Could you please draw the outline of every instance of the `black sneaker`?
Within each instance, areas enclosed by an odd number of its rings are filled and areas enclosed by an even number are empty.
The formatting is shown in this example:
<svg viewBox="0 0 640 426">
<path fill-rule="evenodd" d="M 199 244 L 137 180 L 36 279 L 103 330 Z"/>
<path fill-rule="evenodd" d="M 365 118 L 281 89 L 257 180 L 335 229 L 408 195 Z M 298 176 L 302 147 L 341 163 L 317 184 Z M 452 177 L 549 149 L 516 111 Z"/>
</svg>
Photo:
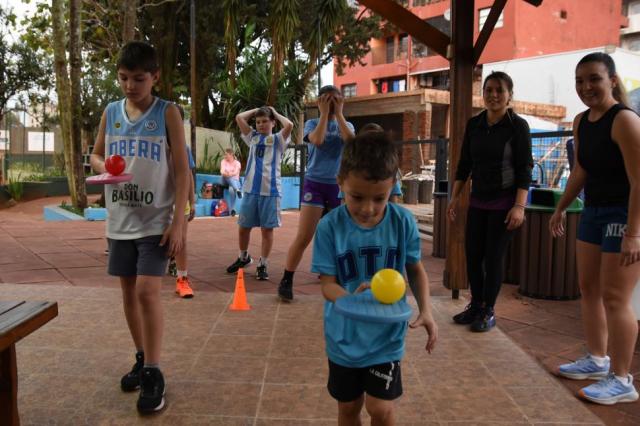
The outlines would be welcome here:
<svg viewBox="0 0 640 426">
<path fill-rule="evenodd" d="M 251 263 L 252 263 L 252 258 L 248 255 L 247 259 L 243 260 L 239 257 L 233 264 L 228 267 L 226 271 L 231 274 L 235 273 L 239 270 L 237 269 L 243 268 L 247 265 Z"/>
<path fill-rule="evenodd" d="M 266 265 L 258 265 L 256 269 L 256 279 L 259 280 L 268 280 L 269 278 Z"/>
<path fill-rule="evenodd" d="M 144 355 L 141 351 L 136 354 L 136 362 L 133 366 L 130 372 L 125 375 L 121 378 L 121 387 L 122 391 L 127 392 L 131 392 L 137 390 L 140 386 L 140 375 L 144 365 Z"/>
<path fill-rule="evenodd" d="M 475 319 L 481 314 L 482 308 L 481 306 L 476 304 L 472 302 L 467 305 L 464 311 L 453 316 L 453 321 L 458 324 L 468 325 L 474 322 Z"/>
<path fill-rule="evenodd" d="M 237 197 L 238 199 L 242 199 L 242 193 L 241 191 L 237 191 Z"/>
<path fill-rule="evenodd" d="M 235 210 L 231 210 L 230 216 L 231 215 L 233 217 L 237 216 L 236 215 L 236 211 Z"/>
<path fill-rule="evenodd" d="M 150 414 L 161 410 L 165 405 L 165 401 L 164 397 L 165 393 L 165 384 L 163 376 L 161 372 L 158 368 L 143 368 L 141 376 L 141 389 L 137 404 L 138 411 L 142 414 Z"/>
<path fill-rule="evenodd" d="M 279 284 L 278 293 L 279 296 L 282 301 L 289 302 L 293 300 L 293 290 L 292 292 L 293 283 L 291 279 L 283 278 Z"/>
<path fill-rule="evenodd" d="M 496 325 L 496 321 L 493 308 L 484 308 L 481 313 L 472 323 L 470 327 L 471 331 L 476 332 L 485 332 L 490 330 Z"/>
</svg>

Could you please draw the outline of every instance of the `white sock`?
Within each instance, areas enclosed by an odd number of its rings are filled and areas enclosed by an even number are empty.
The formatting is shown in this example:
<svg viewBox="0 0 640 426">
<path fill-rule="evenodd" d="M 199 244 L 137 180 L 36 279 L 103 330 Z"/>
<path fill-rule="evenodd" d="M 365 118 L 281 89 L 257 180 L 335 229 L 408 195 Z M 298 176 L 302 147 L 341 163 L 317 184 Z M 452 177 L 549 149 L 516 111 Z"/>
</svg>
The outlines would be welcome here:
<svg viewBox="0 0 640 426">
<path fill-rule="evenodd" d="M 609 357 L 608 356 L 602 357 L 595 356 L 590 354 L 591 359 L 595 362 L 597 366 L 601 367 L 605 366 L 605 365 L 609 359 Z"/>
<path fill-rule="evenodd" d="M 631 380 L 630 376 L 628 374 L 626 377 L 622 377 L 617 375 L 615 375 L 616 379 L 622 383 L 626 385 L 630 384 Z"/>
<path fill-rule="evenodd" d="M 267 266 L 268 263 L 268 259 L 266 257 L 262 257 L 262 255 L 259 260 L 259 266 Z"/>
<path fill-rule="evenodd" d="M 187 276 L 187 270 L 177 270 L 177 277 L 180 278 L 186 278 Z"/>
<path fill-rule="evenodd" d="M 240 250 L 239 258 L 244 261 L 248 259 L 249 255 L 247 250 Z"/>
</svg>

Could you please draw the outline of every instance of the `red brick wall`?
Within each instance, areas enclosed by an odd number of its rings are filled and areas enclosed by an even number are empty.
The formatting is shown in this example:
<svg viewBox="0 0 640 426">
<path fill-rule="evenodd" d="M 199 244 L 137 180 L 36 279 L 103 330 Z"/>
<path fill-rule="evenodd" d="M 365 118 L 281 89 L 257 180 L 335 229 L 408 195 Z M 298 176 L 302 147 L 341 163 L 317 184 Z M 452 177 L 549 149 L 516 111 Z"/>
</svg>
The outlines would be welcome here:
<svg viewBox="0 0 640 426">
<path fill-rule="evenodd" d="M 417 124 L 416 122 L 418 118 L 415 111 L 408 110 L 403 113 L 403 120 L 402 127 L 403 131 L 402 136 L 402 140 L 413 140 L 417 139 Z M 413 149 L 412 145 L 403 145 L 400 154 L 400 167 L 403 174 L 404 174 L 412 170 L 412 163 Z"/>
</svg>

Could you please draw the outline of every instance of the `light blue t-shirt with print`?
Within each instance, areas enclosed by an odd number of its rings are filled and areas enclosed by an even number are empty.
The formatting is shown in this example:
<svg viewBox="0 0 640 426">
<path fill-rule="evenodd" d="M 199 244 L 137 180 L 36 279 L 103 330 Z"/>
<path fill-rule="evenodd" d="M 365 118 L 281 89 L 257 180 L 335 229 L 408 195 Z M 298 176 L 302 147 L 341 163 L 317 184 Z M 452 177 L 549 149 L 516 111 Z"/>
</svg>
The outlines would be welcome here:
<svg viewBox="0 0 640 426">
<path fill-rule="evenodd" d="M 406 265 L 421 262 L 421 248 L 417 226 L 413 215 L 406 209 L 396 204 L 388 203 L 383 218 L 374 228 L 363 228 L 353 221 L 345 204 L 329 212 L 320 222 L 315 233 L 312 263 L 312 272 L 336 277 L 336 281 L 350 293 L 354 292 L 362 282 L 369 282 L 377 271 L 384 268 L 392 268 L 404 274 Z M 333 302 L 326 301 L 324 309 L 324 329 L 327 356 L 333 362 L 346 367 L 361 368 L 402 359 L 404 352 L 404 339 L 408 323 L 379 324 L 353 320 L 335 312 Z"/>
<path fill-rule="evenodd" d="M 319 119 L 312 119 L 305 122 L 304 129 L 304 141 L 307 142 L 308 152 L 308 159 L 307 170 L 305 174 L 305 178 L 319 183 L 332 184 L 337 184 L 336 178 L 340 164 L 344 142 L 336 119 L 328 121 L 324 142 L 319 147 L 309 142 L 308 135 L 316 129 Z M 349 122 L 346 123 L 353 133 L 355 127 Z"/>
</svg>

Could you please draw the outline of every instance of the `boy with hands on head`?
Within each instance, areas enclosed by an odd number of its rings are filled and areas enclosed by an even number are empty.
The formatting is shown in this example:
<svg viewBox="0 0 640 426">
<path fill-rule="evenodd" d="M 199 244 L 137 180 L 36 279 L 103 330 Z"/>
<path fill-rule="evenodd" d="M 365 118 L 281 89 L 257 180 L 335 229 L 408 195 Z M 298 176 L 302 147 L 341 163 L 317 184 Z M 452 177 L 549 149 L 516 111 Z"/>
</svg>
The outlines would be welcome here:
<svg viewBox="0 0 640 426">
<path fill-rule="evenodd" d="M 251 229 L 260 226 L 262 237 L 261 256 L 256 271 L 256 279 L 261 280 L 269 280 L 267 271 L 268 259 L 273 243 L 273 230 L 281 225 L 280 210 L 280 200 L 282 195 L 280 167 L 283 155 L 290 138 L 293 124 L 290 120 L 280 114 L 271 105 L 258 108 L 243 112 L 236 116 L 236 121 L 240 129 L 243 142 L 249 147 L 249 153 L 243 187 L 243 202 L 240 209 L 238 222 L 239 228 L 239 244 L 240 252 L 236 261 L 227 268 L 227 273 L 233 273 L 251 263 L 252 259 L 248 252 Z M 282 129 L 276 134 L 272 134 L 277 121 L 282 125 Z M 255 130 L 249 124 L 249 120 L 255 116 Z"/>
</svg>

